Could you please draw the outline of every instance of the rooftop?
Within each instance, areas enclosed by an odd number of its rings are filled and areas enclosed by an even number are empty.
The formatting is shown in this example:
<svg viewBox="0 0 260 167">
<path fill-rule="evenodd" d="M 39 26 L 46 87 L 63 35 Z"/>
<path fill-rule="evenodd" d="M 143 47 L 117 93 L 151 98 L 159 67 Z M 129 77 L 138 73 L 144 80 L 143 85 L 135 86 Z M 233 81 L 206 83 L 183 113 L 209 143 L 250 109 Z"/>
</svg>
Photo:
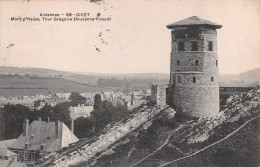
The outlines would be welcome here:
<svg viewBox="0 0 260 167">
<path fill-rule="evenodd" d="M 94 106 L 80 106 L 76 107 L 70 107 L 70 117 L 73 119 L 75 119 L 81 116 L 88 117 L 89 117 L 91 112 L 94 110 L 93 107 Z"/>
<path fill-rule="evenodd" d="M 34 121 L 29 125 L 28 130 L 28 135 L 26 136 L 22 133 L 13 144 L 10 145 L 9 148 L 18 149 L 25 149 L 25 144 L 29 144 L 29 146 L 28 150 L 41 150 L 41 145 L 45 145 L 43 151 L 50 152 L 56 151 L 62 148 L 67 146 L 71 143 L 79 141 L 78 140 L 78 139 L 68 128 L 63 122 L 59 122 L 58 133 L 58 137 L 56 138 L 57 133 L 55 131 L 55 122 L 35 121 Z"/>
<path fill-rule="evenodd" d="M 4 149 L 0 149 L 0 156 L 7 156 L 8 157 L 13 156 L 17 156 L 17 154 L 11 151 L 6 148 L 2 148 Z"/>
<path fill-rule="evenodd" d="M 168 29 L 172 29 L 178 27 L 199 25 L 204 25 L 212 27 L 218 29 L 216 28 L 220 28 L 223 26 L 216 23 L 214 23 L 210 21 L 200 18 L 196 16 L 192 16 L 192 17 L 187 18 L 174 23 L 170 24 L 166 26 Z"/>
<path fill-rule="evenodd" d="M 9 146 L 15 142 L 17 140 L 15 139 L 10 139 L 8 140 L 4 140 L 0 141 L 0 149 L 9 147 Z"/>
</svg>

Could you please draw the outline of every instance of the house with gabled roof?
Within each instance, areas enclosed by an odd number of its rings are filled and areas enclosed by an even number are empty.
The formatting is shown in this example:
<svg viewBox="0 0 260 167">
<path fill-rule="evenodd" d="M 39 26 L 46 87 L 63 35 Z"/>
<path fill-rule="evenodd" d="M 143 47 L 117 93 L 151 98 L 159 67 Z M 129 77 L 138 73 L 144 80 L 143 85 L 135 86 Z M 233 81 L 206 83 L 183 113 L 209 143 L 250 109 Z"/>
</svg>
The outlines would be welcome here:
<svg viewBox="0 0 260 167">
<path fill-rule="evenodd" d="M 29 120 L 25 119 L 23 123 L 23 132 L 17 139 L 13 144 L 8 147 L 11 151 L 17 154 L 18 154 L 18 161 L 34 161 L 48 154 L 56 151 L 64 147 L 66 147 L 70 144 L 78 141 L 78 139 L 63 122 L 58 121 L 54 122 L 37 120 L 38 121 L 33 121 L 29 126 Z"/>
<path fill-rule="evenodd" d="M 5 160 L 16 161 L 17 159 L 17 154 L 11 151 L 6 147 L 10 146 L 13 142 L 14 143 L 16 139 L 11 139 L 7 140 L 4 140 L 0 141 L 0 161 Z"/>
</svg>

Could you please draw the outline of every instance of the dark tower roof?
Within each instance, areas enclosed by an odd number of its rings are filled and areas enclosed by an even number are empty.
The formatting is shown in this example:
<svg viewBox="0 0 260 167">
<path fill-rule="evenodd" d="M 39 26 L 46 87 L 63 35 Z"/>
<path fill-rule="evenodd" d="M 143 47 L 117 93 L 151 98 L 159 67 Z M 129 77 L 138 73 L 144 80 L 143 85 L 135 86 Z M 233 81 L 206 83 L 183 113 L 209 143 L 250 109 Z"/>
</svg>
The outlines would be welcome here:
<svg viewBox="0 0 260 167">
<path fill-rule="evenodd" d="M 217 28 L 221 28 L 223 26 L 218 24 L 217 24 L 207 20 L 200 18 L 196 16 L 192 16 L 192 17 L 187 18 L 174 23 L 170 24 L 166 26 L 168 29 L 172 29 L 178 27 L 193 26 L 197 26 L 202 25 L 210 27 L 217 29 Z"/>
</svg>

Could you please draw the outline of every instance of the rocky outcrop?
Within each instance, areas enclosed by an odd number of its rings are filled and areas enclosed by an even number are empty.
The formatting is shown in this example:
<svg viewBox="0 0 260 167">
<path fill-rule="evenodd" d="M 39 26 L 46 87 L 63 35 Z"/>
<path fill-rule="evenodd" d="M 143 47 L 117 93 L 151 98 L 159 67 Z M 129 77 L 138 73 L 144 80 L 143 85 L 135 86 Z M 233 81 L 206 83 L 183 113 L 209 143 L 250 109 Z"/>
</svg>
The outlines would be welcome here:
<svg viewBox="0 0 260 167">
<path fill-rule="evenodd" d="M 194 126 L 199 125 L 197 129 L 196 129 L 189 134 L 190 138 L 188 139 L 188 143 L 193 143 L 202 142 L 208 139 L 209 136 L 213 133 L 213 129 L 224 122 L 234 122 L 241 118 L 242 117 L 246 117 L 258 111 L 256 110 L 252 110 L 252 108 L 254 108 L 260 105 L 260 91 L 258 90 L 253 90 L 246 93 L 248 94 L 242 95 L 244 94 L 239 94 L 233 95 L 226 100 L 226 105 L 222 108 L 224 108 L 218 115 L 212 118 L 205 118 L 201 117 L 198 121 L 194 123 Z"/>
<path fill-rule="evenodd" d="M 82 162 L 86 162 L 94 158 L 98 153 L 105 152 L 107 151 L 108 147 L 115 143 L 115 142 L 119 140 L 129 133 L 133 131 L 153 118 L 163 111 L 166 111 L 170 113 L 173 113 L 172 109 L 168 106 L 159 108 L 153 107 L 143 106 L 143 107 L 134 113 L 128 120 L 120 122 L 116 124 L 112 127 L 105 133 L 99 136 L 95 141 L 95 142 L 87 144 L 80 148 L 68 154 L 61 156 L 57 155 L 59 154 L 52 155 L 52 157 L 48 157 L 49 159 L 53 157 L 54 161 L 47 165 L 55 166 L 60 166 L 64 167 L 72 165 L 76 165 Z M 39 166 L 43 166 L 47 164 L 45 164 L 44 163 Z"/>
</svg>

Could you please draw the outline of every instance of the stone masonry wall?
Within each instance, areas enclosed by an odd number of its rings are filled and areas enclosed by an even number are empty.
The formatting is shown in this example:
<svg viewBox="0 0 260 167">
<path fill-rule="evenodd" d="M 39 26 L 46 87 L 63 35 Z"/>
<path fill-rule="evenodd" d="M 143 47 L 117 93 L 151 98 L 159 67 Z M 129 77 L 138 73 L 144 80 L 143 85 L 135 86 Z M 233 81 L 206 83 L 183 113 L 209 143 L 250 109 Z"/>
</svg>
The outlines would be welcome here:
<svg viewBox="0 0 260 167">
<path fill-rule="evenodd" d="M 218 86 L 202 86 L 204 87 L 198 86 L 177 86 L 179 87 L 174 87 L 173 92 L 173 103 L 177 110 L 178 111 L 188 112 L 191 116 L 198 117 L 209 117 L 217 115 L 219 112 L 219 94 L 217 93 L 219 88 Z"/>
<path fill-rule="evenodd" d="M 156 104 L 158 105 L 156 106 L 166 106 L 166 88 L 168 88 L 168 85 L 164 84 L 162 85 L 152 85 L 151 88 L 151 101 Z"/>
<path fill-rule="evenodd" d="M 167 85 L 157 85 L 157 106 L 166 106 L 166 88 L 169 86 Z"/>
<path fill-rule="evenodd" d="M 157 85 L 151 85 L 151 101 L 156 104 L 157 102 Z"/>
<path fill-rule="evenodd" d="M 217 53 L 217 35 L 216 30 L 209 30 L 203 29 L 197 39 L 193 38 L 189 39 L 189 35 L 185 35 L 185 37 L 173 39 L 172 43 L 171 64 L 171 78 L 170 82 L 171 84 L 170 88 L 172 95 L 172 101 L 177 110 L 181 110 L 188 113 L 192 116 L 198 117 L 205 116 L 215 116 L 219 111 L 219 90 L 218 69 L 217 62 L 218 58 Z M 191 41 L 195 41 L 193 40 L 198 40 L 198 51 L 191 51 Z M 185 42 L 185 51 L 178 51 L 178 42 L 180 41 Z M 213 45 L 213 50 L 211 51 L 208 50 L 208 41 L 212 41 Z M 196 77 L 196 83 L 193 83 L 193 77 Z M 177 60 L 179 60 L 181 64 L 177 65 Z M 196 60 L 198 61 L 198 65 L 194 65 Z M 178 34 L 178 30 L 172 34 Z"/>
</svg>

